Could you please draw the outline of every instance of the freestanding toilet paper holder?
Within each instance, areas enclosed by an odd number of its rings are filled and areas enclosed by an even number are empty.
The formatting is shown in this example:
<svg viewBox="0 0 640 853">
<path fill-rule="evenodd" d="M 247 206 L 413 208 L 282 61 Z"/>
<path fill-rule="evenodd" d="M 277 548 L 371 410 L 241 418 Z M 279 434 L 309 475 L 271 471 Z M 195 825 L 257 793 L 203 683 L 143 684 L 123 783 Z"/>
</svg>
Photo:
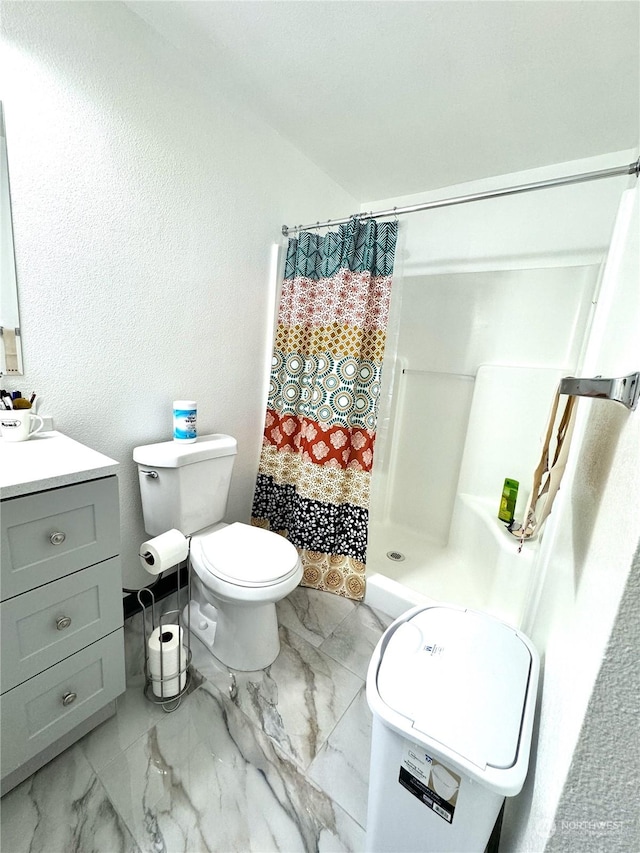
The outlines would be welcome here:
<svg viewBox="0 0 640 853">
<path fill-rule="evenodd" d="M 176 608 L 159 614 L 156 620 L 156 602 L 154 593 L 149 586 L 138 590 L 137 597 L 142 609 L 145 684 L 144 695 L 150 701 L 161 706 L 166 713 L 174 711 L 180 706 L 182 698 L 189 690 L 191 685 L 190 608 L 182 601 L 182 592 L 186 589 L 187 605 L 191 598 L 191 574 L 189 562 L 187 557 L 187 585 L 181 589 L 180 582 L 180 566 L 176 572 Z M 163 654 L 163 643 L 174 637 L 176 626 L 178 635 L 177 652 L 177 668 L 175 658 L 168 662 L 167 655 Z M 153 673 L 150 661 L 149 646 L 151 637 L 158 641 L 159 651 L 158 659 L 159 667 Z M 185 610 L 187 615 L 186 626 L 183 614 Z M 151 629 L 149 630 L 149 610 L 151 618 Z"/>
</svg>

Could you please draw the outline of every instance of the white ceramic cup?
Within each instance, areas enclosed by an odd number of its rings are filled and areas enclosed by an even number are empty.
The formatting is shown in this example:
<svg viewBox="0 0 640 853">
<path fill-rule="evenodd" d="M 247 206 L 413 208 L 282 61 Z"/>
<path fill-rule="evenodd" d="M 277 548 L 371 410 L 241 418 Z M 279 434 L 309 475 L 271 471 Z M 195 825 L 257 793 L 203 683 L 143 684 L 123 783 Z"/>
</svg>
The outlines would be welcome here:
<svg viewBox="0 0 640 853">
<path fill-rule="evenodd" d="M 44 426 L 43 420 L 40 416 L 33 414 L 29 409 L 14 409 L 16 410 L 0 411 L 0 430 L 3 440 L 12 442 L 25 441 L 42 430 Z M 32 429 L 34 423 L 39 421 L 39 425 L 34 429 Z"/>
</svg>

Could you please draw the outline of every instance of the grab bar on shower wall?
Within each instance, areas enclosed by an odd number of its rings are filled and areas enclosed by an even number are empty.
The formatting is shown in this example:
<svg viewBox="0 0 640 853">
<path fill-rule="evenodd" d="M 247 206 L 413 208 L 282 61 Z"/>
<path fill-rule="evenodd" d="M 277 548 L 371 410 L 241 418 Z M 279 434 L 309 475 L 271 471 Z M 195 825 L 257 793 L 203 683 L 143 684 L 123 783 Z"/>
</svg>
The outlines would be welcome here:
<svg viewBox="0 0 640 853">
<path fill-rule="evenodd" d="M 427 375 L 433 375 L 446 376 L 452 378 L 457 378 L 475 380 L 476 378 L 474 374 L 456 373 L 452 373 L 448 371 L 438 371 L 414 368 L 402 368 L 402 374 Z"/>
<path fill-rule="evenodd" d="M 565 377 L 560 382 L 560 394 L 612 400 L 621 403 L 631 410 L 635 410 L 640 394 L 640 371 L 620 378 L 604 378 L 600 376 L 589 378 Z"/>
</svg>

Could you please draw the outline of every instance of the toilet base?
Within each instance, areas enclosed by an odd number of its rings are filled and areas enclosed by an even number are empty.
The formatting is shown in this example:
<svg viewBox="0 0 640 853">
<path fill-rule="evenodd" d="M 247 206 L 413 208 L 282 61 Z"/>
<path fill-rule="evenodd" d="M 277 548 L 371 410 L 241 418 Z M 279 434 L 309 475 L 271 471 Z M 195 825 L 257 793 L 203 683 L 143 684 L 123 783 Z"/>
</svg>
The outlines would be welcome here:
<svg viewBox="0 0 640 853">
<path fill-rule="evenodd" d="M 238 671 L 255 671 L 263 669 L 272 664 L 278 656 L 280 648 L 276 610 L 274 602 L 248 606 L 235 606 L 227 602 L 221 607 L 215 607 L 209 602 L 202 604 L 192 599 L 184 610 L 184 624 L 190 624 L 191 631 L 223 665 Z"/>
<path fill-rule="evenodd" d="M 192 599 L 187 606 L 185 606 L 183 613 L 183 625 L 189 625 L 190 618 L 190 630 L 213 654 L 213 647 L 217 625 L 217 614 L 214 608 L 209 605 L 209 609 L 214 613 L 203 613 L 199 604 Z"/>
</svg>

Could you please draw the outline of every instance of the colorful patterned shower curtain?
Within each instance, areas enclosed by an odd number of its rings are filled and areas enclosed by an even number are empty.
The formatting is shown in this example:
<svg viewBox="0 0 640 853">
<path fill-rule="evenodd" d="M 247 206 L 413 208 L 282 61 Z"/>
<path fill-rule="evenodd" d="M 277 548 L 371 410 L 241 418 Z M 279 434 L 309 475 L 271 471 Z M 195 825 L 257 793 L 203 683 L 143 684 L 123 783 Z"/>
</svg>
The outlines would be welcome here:
<svg viewBox="0 0 640 853">
<path fill-rule="evenodd" d="M 302 584 L 355 599 L 364 597 L 369 491 L 376 431 L 376 425 L 398 223 L 353 219 L 338 231 L 321 235 L 305 231 L 289 241 L 278 319 L 263 442 L 251 522 L 284 535 L 298 548 L 304 568 Z"/>
</svg>

